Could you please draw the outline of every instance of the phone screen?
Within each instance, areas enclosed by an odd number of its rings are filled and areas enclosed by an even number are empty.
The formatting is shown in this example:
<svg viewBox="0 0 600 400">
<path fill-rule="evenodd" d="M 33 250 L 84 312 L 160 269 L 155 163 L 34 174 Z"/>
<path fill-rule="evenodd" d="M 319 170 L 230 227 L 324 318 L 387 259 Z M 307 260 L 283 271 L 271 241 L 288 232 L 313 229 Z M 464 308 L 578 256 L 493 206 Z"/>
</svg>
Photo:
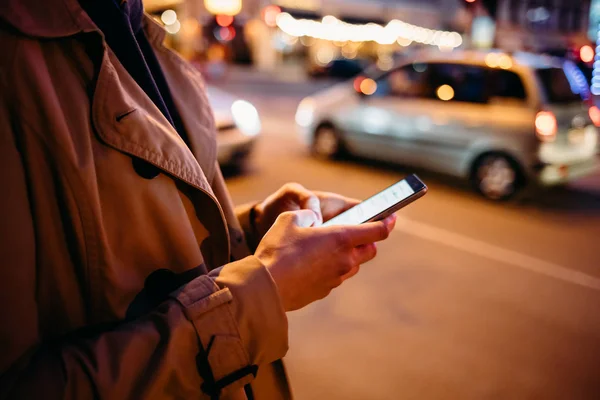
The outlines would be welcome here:
<svg viewBox="0 0 600 400">
<path fill-rule="evenodd" d="M 379 193 L 337 216 L 324 223 L 325 226 L 332 225 L 356 225 L 368 221 L 402 201 L 405 200 L 416 192 L 405 179 L 400 181 Z"/>
</svg>

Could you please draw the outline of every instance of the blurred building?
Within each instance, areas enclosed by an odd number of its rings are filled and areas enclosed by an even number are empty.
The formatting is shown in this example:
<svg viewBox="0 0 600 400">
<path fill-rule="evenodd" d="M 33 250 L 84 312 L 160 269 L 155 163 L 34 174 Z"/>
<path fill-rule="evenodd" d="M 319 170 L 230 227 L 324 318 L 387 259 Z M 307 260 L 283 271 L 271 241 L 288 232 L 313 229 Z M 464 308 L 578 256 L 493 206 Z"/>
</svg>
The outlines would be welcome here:
<svg viewBox="0 0 600 400">
<path fill-rule="evenodd" d="M 277 69 L 283 64 L 306 66 L 308 70 L 322 67 L 335 59 L 379 62 L 384 67 L 392 65 L 392 56 L 419 47 L 436 47 L 449 50 L 463 44 L 463 37 L 458 31 L 463 31 L 456 17 L 462 9 L 460 0 L 144 0 L 146 8 L 158 21 L 163 23 L 170 34 L 166 40 L 187 58 L 199 61 L 203 64 L 253 63 L 260 69 Z"/>
<path fill-rule="evenodd" d="M 460 3 L 455 0 L 339 0 L 273 0 L 272 3 L 281 6 L 283 10 L 291 14 L 303 15 L 303 12 L 313 12 L 315 17 L 322 17 L 328 15 L 333 15 L 346 22 L 373 22 L 385 24 L 391 20 L 396 19 L 412 24 L 430 28 L 443 28 L 449 24 L 454 14 L 459 8 Z"/>
<path fill-rule="evenodd" d="M 559 49 L 578 48 L 589 43 L 588 30 L 589 25 L 591 0 L 498 0 L 496 14 L 496 46 L 510 51 L 523 50 L 534 51 L 538 52 Z"/>
<path fill-rule="evenodd" d="M 145 10 L 159 22 L 163 24 L 168 33 L 166 39 L 167 45 L 175 49 L 185 57 L 191 60 L 207 63 L 223 64 L 228 62 L 251 63 L 250 49 L 245 36 L 245 27 L 247 22 L 258 15 L 260 8 L 260 0 L 144 0 Z"/>
<path fill-rule="evenodd" d="M 420 46 L 435 46 L 446 49 L 452 49 L 462 44 L 462 38 L 459 33 L 450 31 L 456 12 L 461 9 L 459 1 L 451 0 L 273 0 L 261 2 L 261 19 L 269 28 L 266 35 L 252 36 L 256 41 L 255 48 L 261 48 L 261 55 L 270 48 L 277 56 L 268 58 L 271 65 L 262 62 L 261 67 L 268 68 L 287 60 L 294 63 L 305 62 L 309 71 L 324 67 L 335 59 L 358 60 L 369 60 L 380 62 L 384 67 L 391 65 L 393 55 Z M 268 41 L 268 45 L 259 45 L 260 41 Z"/>
</svg>

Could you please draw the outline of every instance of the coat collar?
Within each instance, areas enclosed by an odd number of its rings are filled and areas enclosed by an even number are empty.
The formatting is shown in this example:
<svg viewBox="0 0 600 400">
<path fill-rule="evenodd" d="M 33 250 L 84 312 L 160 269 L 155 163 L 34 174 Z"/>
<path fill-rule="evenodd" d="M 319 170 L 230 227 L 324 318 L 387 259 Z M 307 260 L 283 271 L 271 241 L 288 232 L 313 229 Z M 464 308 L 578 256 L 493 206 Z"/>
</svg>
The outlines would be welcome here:
<svg viewBox="0 0 600 400">
<path fill-rule="evenodd" d="M 98 31 L 98 29 L 80 5 L 78 0 L 3 0 L 0 4 L 0 20 L 27 36 L 42 38 L 55 38 L 72 36 L 82 32 Z M 162 43 L 166 32 L 146 14 L 143 24 L 148 40 L 153 43 Z"/>
<path fill-rule="evenodd" d="M 121 67 L 117 60 L 111 60 L 111 52 L 106 52 L 106 44 L 100 62 L 95 91 L 92 102 L 92 121 L 98 134 L 105 143 L 120 151 L 145 160 L 173 176 L 201 190 L 213 201 L 208 203 L 214 207 L 214 213 L 221 215 L 221 220 L 211 228 L 217 242 L 224 243 L 223 251 L 215 254 L 214 265 L 221 265 L 229 261 L 229 236 L 223 213 L 203 171 L 197 160 L 162 114 L 125 71 L 121 71 L 121 80 L 116 69 Z M 66 37 L 88 32 L 95 32 L 104 40 L 104 36 L 76 0 L 0 0 L 0 23 L 11 26 L 22 34 L 30 37 L 47 39 Z M 143 21 L 143 28 L 150 43 L 156 48 L 161 48 L 165 35 L 164 29 L 146 14 Z M 212 147 L 205 143 L 201 151 L 208 151 Z M 217 149 L 212 148 L 211 153 L 210 160 Z"/>
<path fill-rule="evenodd" d="M 0 19 L 23 34 L 29 36 L 43 38 L 53 38 L 71 36 L 83 31 L 91 31 L 96 29 L 94 24 L 81 7 L 77 0 L 4 0 L 0 6 Z"/>
</svg>

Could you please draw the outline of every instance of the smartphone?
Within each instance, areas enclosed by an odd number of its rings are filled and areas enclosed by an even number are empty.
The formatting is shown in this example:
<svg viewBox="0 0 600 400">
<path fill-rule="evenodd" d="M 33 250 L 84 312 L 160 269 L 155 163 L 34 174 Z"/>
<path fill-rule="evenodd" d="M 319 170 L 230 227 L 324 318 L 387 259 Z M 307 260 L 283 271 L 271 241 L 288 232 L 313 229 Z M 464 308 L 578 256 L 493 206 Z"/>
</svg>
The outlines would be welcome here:
<svg viewBox="0 0 600 400">
<path fill-rule="evenodd" d="M 395 212 L 425 195 L 428 189 L 426 185 L 415 175 L 413 174 L 378 193 L 350 209 L 325 222 L 322 226 L 345 225 L 355 225 L 384 219 Z"/>
</svg>

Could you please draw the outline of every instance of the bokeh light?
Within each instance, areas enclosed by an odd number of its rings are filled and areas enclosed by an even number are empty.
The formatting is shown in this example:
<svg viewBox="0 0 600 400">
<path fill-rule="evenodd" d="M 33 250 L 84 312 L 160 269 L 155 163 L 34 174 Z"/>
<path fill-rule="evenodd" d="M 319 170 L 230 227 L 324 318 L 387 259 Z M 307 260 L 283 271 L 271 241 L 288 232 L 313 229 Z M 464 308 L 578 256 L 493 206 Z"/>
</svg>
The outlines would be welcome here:
<svg viewBox="0 0 600 400">
<path fill-rule="evenodd" d="M 301 37 L 307 36 L 328 41 L 350 42 L 364 42 L 371 41 L 386 45 L 397 42 L 401 45 L 408 45 L 413 42 L 445 48 L 455 48 L 461 46 L 463 42 L 462 36 L 457 32 L 434 30 L 414 25 L 395 19 L 384 26 L 375 23 L 359 24 L 346 23 L 331 15 L 324 16 L 321 21 L 306 19 L 297 19 L 287 12 L 277 14 L 276 21 L 277 26 L 289 35 Z"/>
<path fill-rule="evenodd" d="M 444 84 L 444 85 L 439 86 L 436 92 L 438 98 L 443 101 L 448 101 L 454 98 L 454 90 L 450 85 Z"/>
<path fill-rule="evenodd" d="M 377 89 L 377 84 L 374 80 L 370 78 L 366 78 L 365 80 L 364 78 L 360 84 L 360 90 L 363 94 L 367 95 L 371 95 L 375 93 Z"/>
<path fill-rule="evenodd" d="M 176 20 L 173 24 L 167 25 L 166 24 L 165 29 L 168 33 L 173 34 L 177 34 L 181 28 L 181 24 L 179 20 Z"/>
<path fill-rule="evenodd" d="M 169 9 L 164 11 L 161 15 L 161 21 L 166 25 L 174 25 L 177 20 L 177 15 L 175 11 L 171 9 Z"/>
<path fill-rule="evenodd" d="M 334 56 L 334 53 L 332 49 L 325 47 L 318 50 L 316 56 L 316 60 L 319 65 L 324 66 L 326 65 L 333 60 Z"/>
<path fill-rule="evenodd" d="M 512 60 L 510 56 L 506 54 L 500 54 L 498 58 L 498 66 L 503 69 L 510 69 L 513 65 Z"/>
<path fill-rule="evenodd" d="M 281 8 L 275 5 L 267 5 L 262 11 L 262 17 L 266 25 L 270 27 L 274 27 L 277 25 L 276 20 L 277 20 L 277 16 L 281 13 Z"/>
<path fill-rule="evenodd" d="M 557 126 L 557 121 L 555 116 L 552 112 L 546 111 L 540 111 L 536 116 L 535 122 L 536 132 L 539 139 L 546 142 L 554 140 L 556 136 Z"/>
<path fill-rule="evenodd" d="M 495 53 L 490 53 L 486 55 L 485 60 L 486 65 L 491 68 L 495 68 L 498 67 L 499 63 L 499 58 L 497 54 Z"/>
<path fill-rule="evenodd" d="M 580 52 L 580 57 L 582 61 L 587 63 L 592 61 L 594 58 L 594 51 L 592 47 L 588 45 L 585 45 L 581 47 Z"/>
<path fill-rule="evenodd" d="M 589 110 L 589 114 L 590 118 L 596 127 L 600 127 L 600 109 L 596 106 L 591 106 Z"/>
<path fill-rule="evenodd" d="M 204 5 L 207 11 L 212 14 L 216 15 L 221 14 L 232 15 L 236 15 L 241 12 L 242 6 L 242 0 L 204 0 Z"/>
<path fill-rule="evenodd" d="M 223 27 L 227 27 L 231 25 L 234 21 L 234 17 L 230 15 L 228 15 L 220 14 L 215 17 L 216 22 L 219 26 Z"/>
</svg>

